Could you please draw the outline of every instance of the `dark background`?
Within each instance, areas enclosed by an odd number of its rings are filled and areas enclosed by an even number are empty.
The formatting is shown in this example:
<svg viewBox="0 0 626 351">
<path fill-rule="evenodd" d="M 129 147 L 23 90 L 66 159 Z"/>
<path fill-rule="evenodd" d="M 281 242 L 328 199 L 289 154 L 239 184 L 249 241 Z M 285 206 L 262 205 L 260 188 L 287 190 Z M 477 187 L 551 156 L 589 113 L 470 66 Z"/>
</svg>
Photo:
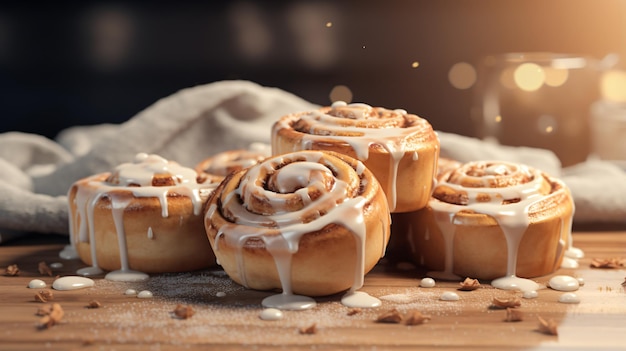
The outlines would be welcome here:
<svg viewBox="0 0 626 351">
<path fill-rule="evenodd" d="M 403 108 L 428 119 L 436 129 L 467 135 L 474 135 L 470 115 L 472 89 L 456 89 L 448 81 L 448 70 L 456 62 L 474 63 L 484 55 L 515 51 L 547 51 L 583 54 L 598 58 L 613 52 L 626 55 L 626 2 L 619 0 L 536 0 L 526 1 L 492 0 L 411 1 L 271 1 L 74 2 L 14 2 L 0 5 L 0 132 L 17 131 L 38 133 L 52 138 L 67 126 L 123 122 L 160 98 L 187 87 L 227 79 L 242 79 L 284 89 L 315 103 L 328 105 L 330 89 L 338 85 L 346 85 L 353 94 L 352 101 L 391 108 Z M 413 69 L 412 62 L 419 62 L 419 67 Z"/>
</svg>

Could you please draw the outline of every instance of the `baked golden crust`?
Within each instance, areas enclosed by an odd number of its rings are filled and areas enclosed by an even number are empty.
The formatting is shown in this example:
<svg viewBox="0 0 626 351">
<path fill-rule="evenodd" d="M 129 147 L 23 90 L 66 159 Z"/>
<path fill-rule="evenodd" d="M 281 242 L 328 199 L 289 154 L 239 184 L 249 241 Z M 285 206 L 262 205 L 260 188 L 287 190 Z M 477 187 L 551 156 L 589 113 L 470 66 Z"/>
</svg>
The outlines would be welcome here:
<svg viewBox="0 0 626 351">
<path fill-rule="evenodd" d="M 338 153 L 314 151 L 300 151 L 270 158 L 258 165 L 229 175 L 218 187 L 206 207 L 205 225 L 208 237 L 219 263 L 234 281 L 249 288 L 261 290 L 282 289 L 287 292 L 312 296 L 330 295 L 354 287 L 356 281 L 373 268 L 383 254 L 388 241 L 389 231 L 389 213 L 384 193 L 371 173 L 358 161 Z M 291 272 L 281 278 L 279 271 Z M 359 258 L 362 252 L 362 264 Z"/>
<path fill-rule="evenodd" d="M 79 256 L 84 263 L 109 271 L 118 270 L 124 268 L 149 273 L 178 272 L 195 270 L 209 267 L 215 264 L 215 259 L 205 234 L 203 220 L 203 206 L 215 186 L 210 184 L 195 184 L 195 178 L 193 189 L 181 183 L 180 175 L 175 174 L 155 173 L 146 184 L 134 180 L 122 181 L 118 172 L 99 174 L 79 180 L 73 184 L 68 193 L 70 220 L 70 235 Z M 120 249 L 120 237 L 124 242 L 127 250 Z M 122 262 L 127 259 L 129 267 L 122 267 Z M 95 252 L 96 258 L 95 263 L 91 252 Z"/>
<path fill-rule="evenodd" d="M 360 104 L 335 103 L 331 106 L 314 111 L 300 112 L 284 116 L 272 126 L 272 154 L 276 155 L 301 150 L 323 150 L 337 152 L 361 160 L 376 177 L 386 193 L 391 212 L 404 212 L 413 211 L 425 206 L 430 196 L 439 152 L 439 140 L 428 121 L 402 110 L 392 110 Z"/>
<path fill-rule="evenodd" d="M 560 180 L 526 166 L 503 162 L 483 161 L 467 163 L 441 174 L 428 207 L 402 218 L 410 225 L 410 240 L 414 261 L 436 271 L 451 270 L 456 276 L 483 279 L 492 279 L 510 274 L 507 270 L 507 264 L 513 249 L 517 256 L 515 270 L 517 276 L 529 278 L 545 275 L 553 272 L 560 266 L 570 232 L 574 208 L 572 199 L 568 189 Z M 452 254 L 451 267 L 446 267 L 446 256 Z M 519 243 L 515 243 L 516 234 L 521 232 Z"/>
</svg>

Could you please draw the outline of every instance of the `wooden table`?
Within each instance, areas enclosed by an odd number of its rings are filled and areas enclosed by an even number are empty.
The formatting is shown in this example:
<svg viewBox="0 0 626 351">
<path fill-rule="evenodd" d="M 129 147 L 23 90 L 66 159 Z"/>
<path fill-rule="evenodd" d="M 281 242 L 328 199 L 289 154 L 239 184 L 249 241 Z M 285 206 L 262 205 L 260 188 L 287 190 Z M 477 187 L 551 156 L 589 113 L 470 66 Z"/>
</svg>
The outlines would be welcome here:
<svg viewBox="0 0 626 351">
<path fill-rule="evenodd" d="M 34 295 L 41 289 L 28 289 L 27 284 L 34 278 L 42 279 L 50 286 L 56 276 L 72 275 L 82 264 L 78 261 L 62 261 L 57 254 L 65 244 L 66 237 L 35 236 L 10 242 L 0 247 L 0 273 L 9 265 L 17 264 L 20 270 L 19 276 L 0 276 L 0 350 L 127 350 L 242 349 L 354 349 L 381 350 L 394 348 L 415 349 L 596 349 L 626 349 L 626 293 L 622 284 L 626 276 L 624 268 L 605 269 L 589 268 L 592 258 L 626 257 L 626 231 L 604 232 L 578 232 L 574 234 L 575 245 L 586 252 L 578 269 L 562 269 L 555 273 L 584 278 L 585 285 L 576 292 L 582 300 L 580 304 L 560 304 L 557 299 L 564 293 L 548 289 L 540 290 L 537 299 L 521 299 L 522 322 L 505 322 L 506 310 L 492 308 L 493 297 L 505 297 L 515 293 L 493 289 L 484 281 L 481 289 L 468 292 L 457 291 L 458 282 L 437 282 L 436 288 L 422 288 L 418 286 L 423 273 L 418 269 L 382 262 L 367 276 L 363 290 L 382 299 L 384 306 L 350 315 L 337 296 L 319 299 L 317 308 L 306 311 L 286 311 L 283 320 L 265 321 L 259 318 L 261 300 L 270 293 L 246 290 L 235 284 L 220 270 L 153 276 L 144 283 L 111 282 L 97 277 L 95 287 L 71 291 L 53 291 L 53 302 L 60 304 L 65 313 L 60 323 L 49 328 L 40 328 L 36 312 L 44 303 L 35 301 Z M 421 325 L 378 323 L 374 320 L 384 312 L 394 308 L 403 313 L 416 310 L 430 316 L 430 320 Z M 558 323 L 558 335 L 551 335 L 538 331 L 538 316 Z M 189 319 L 175 318 L 172 312 L 178 304 L 191 307 L 196 313 Z M 60 263 L 64 266 L 53 270 L 53 277 L 38 273 L 38 262 Z M 154 292 L 151 300 L 123 294 L 129 288 Z M 455 291 L 460 295 L 460 301 L 440 301 L 443 291 Z M 303 334 L 300 330 L 315 325 L 315 333 Z M 102 304 L 101 308 L 86 308 L 94 300 Z M 544 284 L 550 277 L 542 277 L 536 280 Z"/>
</svg>

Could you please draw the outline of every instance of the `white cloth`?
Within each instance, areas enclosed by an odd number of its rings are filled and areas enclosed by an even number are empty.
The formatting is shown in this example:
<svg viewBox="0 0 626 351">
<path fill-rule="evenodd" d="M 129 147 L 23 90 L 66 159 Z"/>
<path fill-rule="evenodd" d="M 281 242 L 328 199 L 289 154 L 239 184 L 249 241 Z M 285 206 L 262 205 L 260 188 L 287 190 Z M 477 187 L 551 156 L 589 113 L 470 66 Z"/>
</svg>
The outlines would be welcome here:
<svg viewBox="0 0 626 351">
<path fill-rule="evenodd" d="M 86 176 L 110 170 L 118 164 L 131 161 L 138 152 L 157 154 L 191 168 L 210 155 L 230 149 L 247 147 L 254 142 L 270 143 L 270 127 L 275 120 L 286 113 L 313 109 L 319 107 L 281 89 L 265 87 L 246 81 L 221 81 L 185 89 L 158 101 L 124 123 L 117 125 L 77 126 L 66 129 L 53 141 L 38 135 L 14 132 L 0 134 L 0 238 L 30 232 L 68 234 L 68 213 L 66 193 L 73 182 Z M 558 159 L 550 151 L 528 148 L 501 147 L 472 138 L 439 132 L 442 145 L 442 155 L 462 161 L 481 159 L 500 159 L 526 163 L 563 178 L 570 187 L 576 202 L 576 221 L 626 221 L 626 176 L 623 170 L 612 164 L 596 161 L 578 165 L 570 169 L 561 169 Z"/>
</svg>

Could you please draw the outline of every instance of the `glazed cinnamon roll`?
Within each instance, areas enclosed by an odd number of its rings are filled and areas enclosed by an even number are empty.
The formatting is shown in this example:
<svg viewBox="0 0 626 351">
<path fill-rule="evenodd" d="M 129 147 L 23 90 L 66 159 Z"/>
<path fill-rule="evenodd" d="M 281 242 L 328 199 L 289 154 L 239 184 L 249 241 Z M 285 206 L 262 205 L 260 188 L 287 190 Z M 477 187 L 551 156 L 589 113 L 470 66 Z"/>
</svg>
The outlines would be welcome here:
<svg viewBox="0 0 626 351">
<path fill-rule="evenodd" d="M 121 164 L 112 171 L 95 175 L 79 180 L 73 184 L 68 193 L 70 216 L 70 231 L 71 241 L 82 261 L 91 266 L 78 271 L 84 275 L 96 275 L 108 270 L 107 278 L 115 280 L 141 280 L 147 277 L 146 273 L 177 272 L 195 270 L 215 265 L 215 259 L 204 230 L 203 207 L 217 183 L 197 182 L 198 175 L 193 169 L 182 167 L 157 155 L 142 154 L 137 155 L 134 162 Z"/>
<path fill-rule="evenodd" d="M 205 225 L 208 237 L 220 265 L 233 280 L 246 287 L 259 290 L 282 289 L 282 303 L 299 293 L 308 296 L 328 295 L 347 290 L 354 291 L 362 287 L 364 275 L 372 269 L 384 253 L 389 235 L 390 218 L 385 196 L 375 177 L 360 161 L 338 153 L 317 151 L 301 151 L 271 157 L 259 164 L 231 174 L 219 185 L 207 206 Z"/>
<path fill-rule="evenodd" d="M 496 287 L 506 289 L 533 290 L 539 287 L 528 279 L 548 274 L 556 270 L 560 265 L 571 229 L 571 221 L 574 209 L 572 198 L 568 189 L 563 182 L 538 170 L 522 164 L 496 161 L 482 161 L 463 164 L 440 175 L 428 206 L 413 216 L 414 223 L 409 232 L 416 261 L 435 271 L 430 274 L 443 278 L 453 279 L 469 277 L 481 279 L 496 279 L 491 283 Z"/>
<path fill-rule="evenodd" d="M 269 149 L 251 147 L 250 149 L 244 149 L 228 150 L 209 157 L 200 162 L 195 168 L 200 175 L 205 177 L 212 182 L 220 182 L 230 173 L 244 169 L 254 165 L 260 162 L 271 155 L 270 154 Z"/>
<path fill-rule="evenodd" d="M 428 121 L 403 110 L 393 110 L 356 103 L 335 102 L 329 107 L 323 107 L 318 110 L 296 113 L 284 116 L 272 126 L 272 154 L 276 155 L 299 150 L 326 150 L 335 151 L 361 160 L 376 177 L 386 193 L 391 212 L 402 212 L 413 211 L 425 206 L 430 196 L 439 152 L 439 140 Z"/>
</svg>

